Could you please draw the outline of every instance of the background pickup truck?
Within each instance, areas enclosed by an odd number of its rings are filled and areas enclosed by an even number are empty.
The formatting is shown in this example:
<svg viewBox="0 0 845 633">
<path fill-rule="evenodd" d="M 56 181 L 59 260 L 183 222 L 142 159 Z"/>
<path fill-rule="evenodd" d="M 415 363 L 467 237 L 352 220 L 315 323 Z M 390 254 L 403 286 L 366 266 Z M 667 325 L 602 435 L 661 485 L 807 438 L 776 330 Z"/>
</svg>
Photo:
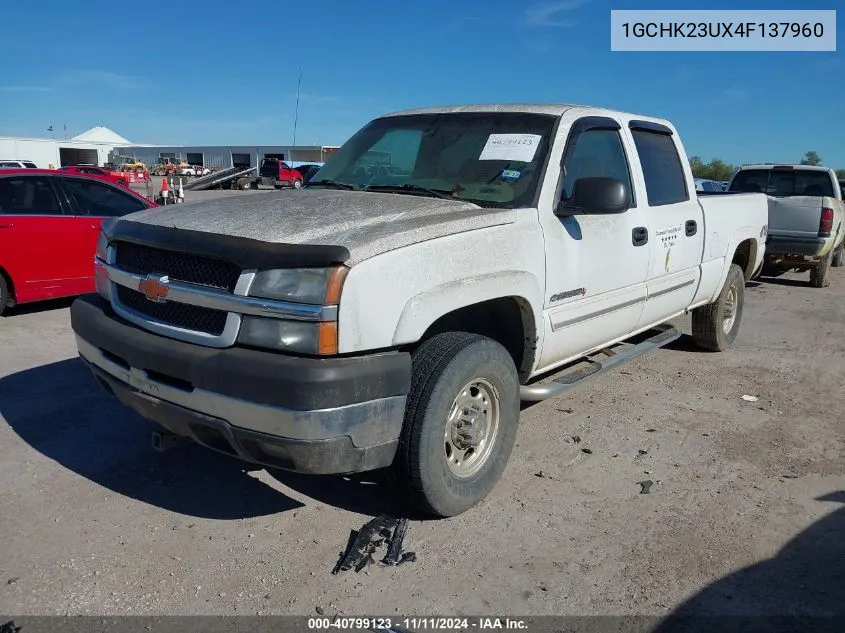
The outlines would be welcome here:
<svg viewBox="0 0 845 633">
<path fill-rule="evenodd" d="M 255 463 L 309 473 L 345 473 L 390 467 L 414 510 L 444 517 L 466 511 L 489 493 L 505 468 L 515 442 L 521 402 L 553 397 L 579 381 L 676 339 L 681 332 L 661 324 L 692 310 L 693 338 L 705 350 L 725 350 L 736 338 L 742 316 L 745 282 L 762 264 L 768 212 L 764 194 L 698 197 L 683 146 L 672 124 L 662 120 L 579 106 L 493 105 L 407 111 L 375 119 L 353 136 L 295 197 L 278 193 L 185 204 L 131 215 L 104 228 L 95 262 L 99 294 L 77 299 L 71 311 L 79 352 L 100 382 L 126 404 L 160 425 L 153 441 L 162 447 L 179 435 Z"/>
<path fill-rule="evenodd" d="M 845 206 L 835 171 L 827 168 L 801 165 L 751 165 L 741 167 L 731 180 L 728 192 L 762 192 L 768 196 L 769 230 L 763 275 L 774 276 L 793 270 L 810 271 L 810 284 L 818 288 L 829 286 L 829 268 L 843 266 L 843 250 Z"/>
</svg>

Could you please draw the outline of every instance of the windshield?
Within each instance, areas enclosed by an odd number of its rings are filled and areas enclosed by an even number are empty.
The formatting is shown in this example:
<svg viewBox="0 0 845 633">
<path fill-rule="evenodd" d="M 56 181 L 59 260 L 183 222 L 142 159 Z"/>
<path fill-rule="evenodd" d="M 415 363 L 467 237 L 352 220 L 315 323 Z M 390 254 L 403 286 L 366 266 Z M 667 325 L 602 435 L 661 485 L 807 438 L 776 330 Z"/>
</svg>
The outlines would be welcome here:
<svg viewBox="0 0 845 633">
<path fill-rule="evenodd" d="M 410 195 L 439 195 L 473 202 L 481 206 L 511 208 L 534 206 L 536 193 L 548 152 L 555 120 L 554 116 L 518 113 L 449 113 L 389 117 L 375 120 L 354 135 L 312 178 L 310 186 L 321 186 L 319 181 L 331 181 L 364 190 L 393 190 Z"/>
<path fill-rule="evenodd" d="M 828 172 L 824 171 L 801 169 L 780 170 L 770 169 L 750 169 L 738 171 L 730 186 L 730 192 L 761 192 L 771 196 L 822 196 L 835 197 L 832 180 Z"/>
</svg>

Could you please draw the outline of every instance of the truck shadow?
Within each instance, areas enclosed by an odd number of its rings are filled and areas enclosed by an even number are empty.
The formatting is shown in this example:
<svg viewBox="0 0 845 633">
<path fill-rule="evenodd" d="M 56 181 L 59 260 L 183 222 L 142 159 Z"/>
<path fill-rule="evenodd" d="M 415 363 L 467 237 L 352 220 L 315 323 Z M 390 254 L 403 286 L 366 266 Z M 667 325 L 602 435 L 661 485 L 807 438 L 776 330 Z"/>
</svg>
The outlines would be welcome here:
<svg viewBox="0 0 845 633">
<path fill-rule="evenodd" d="M 811 288 L 810 284 L 808 279 L 795 279 L 779 277 L 760 277 L 759 279 L 762 283 L 770 285 L 775 285 L 791 287 L 798 287 Z"/>
<path fill-rule="evenodd" d="M 698 631 L 744 632 L 759 631 L 841 631 L 845 605 L 845 507 L 841 507 L 818 521 L 787 543 L 773 558 L 740 570 L 718 580 L 682 604 L 654 629 L 652 633 L 676 633 Z M 845 490 L 819 497 L 816 501 L 845 504 Z"/>
<path fill-rule="evenodd" d="M 269 515 L 303 506 L 249 475 L 250 465 L 199 446 L 188 446 L 166 453 L 155 452 L 150 441 L 152 425 L 105 393 L 79 359 L 74 358 L 38 367 L 0 378 L 0 413 L 14 432 L 34 449 L 68 469 L 112 491 L 167 510 L 197 517 L 228 520 Z"/>
<path fill-rule="evenodd" d="M 0 379 L 0 414 L 15 433 L 36 450 L 70 470 L 112 491 L 164 509 L 195 517 L 227 520 L 263 516 L 296 509 L 304 505 L 261 481 L 250 474 L 264 469 L 195 444 L 190 444 L 162 453 L 151 448 L 151 433 L 155 426 L 106 393 L 79 359 L 73 358 L 19 372 Z M 381 472 L 350 476 L 308 476 L 268 469 L 268 473 L 281 484 L 316 501 L 364 514 L 376 515 L 398 511 L 400 504 Z"/>
</svg>

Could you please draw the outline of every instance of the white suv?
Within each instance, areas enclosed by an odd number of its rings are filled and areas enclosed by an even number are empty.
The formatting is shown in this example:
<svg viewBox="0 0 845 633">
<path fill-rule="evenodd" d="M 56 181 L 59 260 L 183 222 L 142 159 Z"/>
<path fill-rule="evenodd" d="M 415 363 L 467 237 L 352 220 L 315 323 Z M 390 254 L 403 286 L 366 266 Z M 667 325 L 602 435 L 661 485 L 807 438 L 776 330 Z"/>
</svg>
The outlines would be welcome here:
<svg viewBox="0 0 845 633">
<path fill-rule="evenodd" d="M 37 165 L 33 162 L 28 160 L 0 160 L 0 169 L 10 169 L 29 168 L 38 169 Z"/>
</svg>

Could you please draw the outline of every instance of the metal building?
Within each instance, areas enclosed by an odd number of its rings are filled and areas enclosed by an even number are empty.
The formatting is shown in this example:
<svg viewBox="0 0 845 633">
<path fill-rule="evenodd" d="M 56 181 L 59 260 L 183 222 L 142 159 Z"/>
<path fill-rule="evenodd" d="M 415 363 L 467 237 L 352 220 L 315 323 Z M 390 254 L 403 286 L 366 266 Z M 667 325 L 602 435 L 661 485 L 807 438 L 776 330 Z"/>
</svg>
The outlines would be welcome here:
<svg viewBox="0 0 845 633">
<path fill-rule="evenodd" d="M 109 155 L 117 149 L 127 146 L 138 146 L 103 126 L 98 126 L 70 139 L 5 137 L 0 136 L 0 160 L 24 160 L 33 162 L 40 168 L 57 168 L 64 165 L 85 164 L 102 165 L 109 160 Z"/>
<path fill-rule="evenodd" d="M 161 162 L 162 158 L 181 159 L 191 165 L 200 165 L 214 169 L 224 169 L 232 167 L 248 168 L 260 165 L 261 160 L 265 158 L 279 158 L 295 165 L 310 163 L 322 163 L 339 148 L 335 146 L 234 146 L 141 146 L 120 147 L 115 153 L 137 160 L 151 167 Z"/>
</svg>

